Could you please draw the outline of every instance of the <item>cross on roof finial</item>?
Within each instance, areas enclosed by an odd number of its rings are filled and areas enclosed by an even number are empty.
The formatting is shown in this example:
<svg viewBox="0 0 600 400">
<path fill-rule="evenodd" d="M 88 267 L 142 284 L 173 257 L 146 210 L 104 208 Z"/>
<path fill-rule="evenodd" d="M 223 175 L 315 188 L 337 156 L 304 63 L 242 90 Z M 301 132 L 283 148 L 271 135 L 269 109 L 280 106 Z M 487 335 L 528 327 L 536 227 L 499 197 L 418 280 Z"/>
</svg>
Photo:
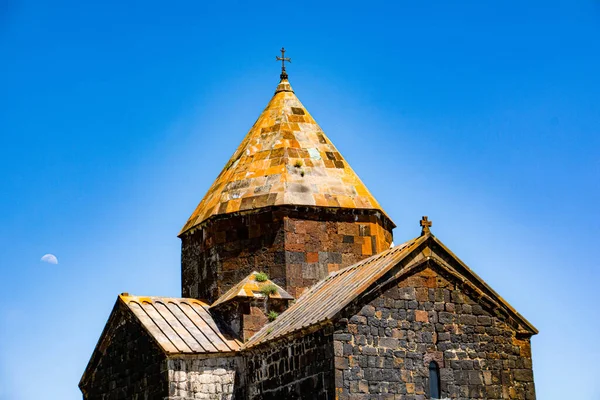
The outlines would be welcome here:
<svg viewBox="0 0 600 400">
<path fill-rule="evenodd" d="M 432 222 L 428 220 L 428 218 L 427 216 L 423 216 L 420 222 L 420 226 L 422 227 L 421 235 L 426 235 L 424 234 L 430 233 L 430 227 L 432 226 Z"/>
<path fill-rule="evenodd" d="M 284 64 L 286 61 L 291 63 L 291 58 L 286 58 L 285 55 L 285 49 L 283 46 L 280 51 L 281 51 L 281 57 L 277 56 L 276 55 L 276 60 L 282 62 L 282 71 L 280 77 L 280 79 L 288 79 L 288 76 L 285 68 L 285 64 Z"/>
</svg>

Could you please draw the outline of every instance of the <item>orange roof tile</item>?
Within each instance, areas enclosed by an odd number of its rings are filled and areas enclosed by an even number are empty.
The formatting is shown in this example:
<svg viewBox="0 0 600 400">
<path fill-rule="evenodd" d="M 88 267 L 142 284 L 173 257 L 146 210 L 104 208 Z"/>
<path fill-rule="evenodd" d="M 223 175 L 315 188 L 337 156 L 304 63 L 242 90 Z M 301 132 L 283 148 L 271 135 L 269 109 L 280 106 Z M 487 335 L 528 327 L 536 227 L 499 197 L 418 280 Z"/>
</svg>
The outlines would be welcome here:
<svg viewBox="0 0 600 400">
<path fill-rule="evenodd" d="M 297 98 L 287 79 L 283 79 L 279 84 L 273 97 L 206 194 L 181 231 L 182 234 L 214 215 L 230 213 L 276 205 L 301 205 L 383 210 L 376 200 Z"/>
</svg>

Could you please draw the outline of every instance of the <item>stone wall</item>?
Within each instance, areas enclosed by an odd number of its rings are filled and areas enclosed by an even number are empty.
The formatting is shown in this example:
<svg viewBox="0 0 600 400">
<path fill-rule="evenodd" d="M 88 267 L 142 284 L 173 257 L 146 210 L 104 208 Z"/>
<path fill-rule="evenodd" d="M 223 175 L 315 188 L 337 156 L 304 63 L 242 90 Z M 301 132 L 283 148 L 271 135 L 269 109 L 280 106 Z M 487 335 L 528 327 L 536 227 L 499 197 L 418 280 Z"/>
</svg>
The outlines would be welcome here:
<svg viewBox="0 0 600 400">
<path fill-rule="evenodd" d="M 168 392 L 167 374 L 165 358 L 162 352 L 141 326 L 137 322 L 132 314 L 123 310 L 124 306 L 118 303 L 107 325 L 111 329 L 93 356 L 91 364 L 98 363 L 91 370 L 87 371 L 80 385 L 85 400 L 142 399 L 164 399 Z"/>
<path fill-rule="evenodd" d="M 167 359 L 167 364 L 168 368 L 169 388 L 169 395 L 168 400 L 187 400 L 195 399 L 218 400 L 229 400 L 233 398 L 236 359 L 232 356 L 212 357 L 192 356 Z"/>
<path fill-rule="evenodd" d="M 294 298 L 299 298 L 304 291 L 326 277 L 332 272 L 356 263 L 368 257 L 388 249 L 392 242 L 391 226 L 385 224 L 379 213 L 369 214 L 362 212 L 357 214 L 340 209 L 335 212 L 326 213 L 309 217 L 305 215 L 290 215 L 285 221 L 286 289 Z"/>
<path fill-rule="evenodd" d="M 300 337 L 285 339 L 254 348 L 242 356 L 240 369 L 243 373 L 236 388 L 236 399 L 263 400 L 278 400 L 311 399 L 325 400 L 334 399 L 333 352 L 332 327 L 326 328 Z"/>
<path fill-rule="evenodd" d="M 242 214 L 236 213 L 223 215 L 207 220 L 200 228 L 182 236 L 182 296 L 202 299 L 211 303 L 253 271 L 267 272 L 273 282 L 281 286 L 297 299 L 304 290 L 327 276 L 329 272 L 345 267 L 388 248 L 392 241 L 392 223 L 378 211 L 353 209 L 277 206 Z"/>
<path fill-rule="evenodd" d="M 440 367 L 442 397 L 457 399 L 535 399 L 529 335 L 521 335 L 501 317 L 495 315 L 494 310 L 483 307 L 462 291 L 459 284 L 432 264 L 428 267 L 385 290 L 356 313 L 347 315 L 336 324 L 334 338 L 336 391 L 339 399 L 398 399 L 415 400 L 429 399 L 428 366 L 431 361 L 436 361 Z"/>
<path fill-rule="evenodd" d="M 239 297 L 225 303 L 222 303 L 211 309 L 213 315 L 218 316 L 217 321 L 223 324 L 234 334 L 244 342 L 248 340 L 264 326 L 269 322 L 268 315 L 270 311 L 280 314 L 286 310 L 288 305 L 288 300 L 284 300 L 275 298 L 249 298 Z"/>
<path fill-rule="evenodd" d="M 255 270 L 267 273 L 278 284 L 284 283 L 283 266 L 285 262 L 283 222 L 283 216 L 271 211 L 246 215 L 233 214 L 210 219 L 203 224 L 202 228 L 182 236 L 182 296 L 202 299 L 212 303 L 229 289 Z"/>
</svg>

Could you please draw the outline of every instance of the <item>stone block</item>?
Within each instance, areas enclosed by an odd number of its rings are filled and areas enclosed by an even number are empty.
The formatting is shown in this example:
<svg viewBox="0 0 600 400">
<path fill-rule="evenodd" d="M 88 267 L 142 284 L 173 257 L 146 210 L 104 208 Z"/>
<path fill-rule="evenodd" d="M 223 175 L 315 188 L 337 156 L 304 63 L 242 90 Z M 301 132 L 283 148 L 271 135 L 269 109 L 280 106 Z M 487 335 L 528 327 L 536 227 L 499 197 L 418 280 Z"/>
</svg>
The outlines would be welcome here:
<svg viewBox="0 0 600 400">
<path fill-rule="evenodd" d="M 402 287 L 398 289 L 398 295 L 400 299 L 405 300 L 412 300 L 416 299 L 416 291 L 414 287 Z"/>
<path fill-rule="evenodd" d="M 429 320 L 427 311 L 420 310 L 416 310 L 415 313 L 415 320 L 418 322 L 428 322 Z"/>
<path fill-rule="evenodd" d="M 533 382 L 533 375 L 532 370 L 528 369 L 516 369 L 512 371 L 513 373 L 514 380 L 520 382 Z"/>
</svg>

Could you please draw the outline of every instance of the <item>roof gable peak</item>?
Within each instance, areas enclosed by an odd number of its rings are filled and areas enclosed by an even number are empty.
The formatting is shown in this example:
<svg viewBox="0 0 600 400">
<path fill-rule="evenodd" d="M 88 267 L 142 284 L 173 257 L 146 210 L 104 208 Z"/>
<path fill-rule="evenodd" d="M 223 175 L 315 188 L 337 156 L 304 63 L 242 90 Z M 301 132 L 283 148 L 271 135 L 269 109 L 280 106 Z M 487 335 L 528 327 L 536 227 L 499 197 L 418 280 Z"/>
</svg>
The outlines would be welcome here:
<svg viewBox="0 0 600 400">
<path fill-rule="evenodd" d="M 297 300 L 295 304 L 279 316 L 277 320 L 265 327 L 244 344 L 242 348 L 248 348 L 328 321 L 332 321 L 350 304 L 362 301 L 390 284 L 413 274 L 415 270 L 429 263 L 434 263 L 465 284 L 480 299 L 497 307 L 501 314 L 507 316 L 520 327 L 519 333 L 531 335 L 537 334 L 538 330 L 468 267 L 437 238 L 428 231 L 421 236 L 343 269 L 333 273 L 318 283 Z"/>
<path fill-rule="evenodd" d="M 227 303 L 237 298 L 267 298 L 271 299 L 292 300 L 295 298 L 291 295 L 280 286 L 271 281 L 266 274 L 254 271 L 226 292 L 209 307 L 212 309 L 220 305 Z M 264 291 L 266 287 L 270 291 Z"/>
</svg>

